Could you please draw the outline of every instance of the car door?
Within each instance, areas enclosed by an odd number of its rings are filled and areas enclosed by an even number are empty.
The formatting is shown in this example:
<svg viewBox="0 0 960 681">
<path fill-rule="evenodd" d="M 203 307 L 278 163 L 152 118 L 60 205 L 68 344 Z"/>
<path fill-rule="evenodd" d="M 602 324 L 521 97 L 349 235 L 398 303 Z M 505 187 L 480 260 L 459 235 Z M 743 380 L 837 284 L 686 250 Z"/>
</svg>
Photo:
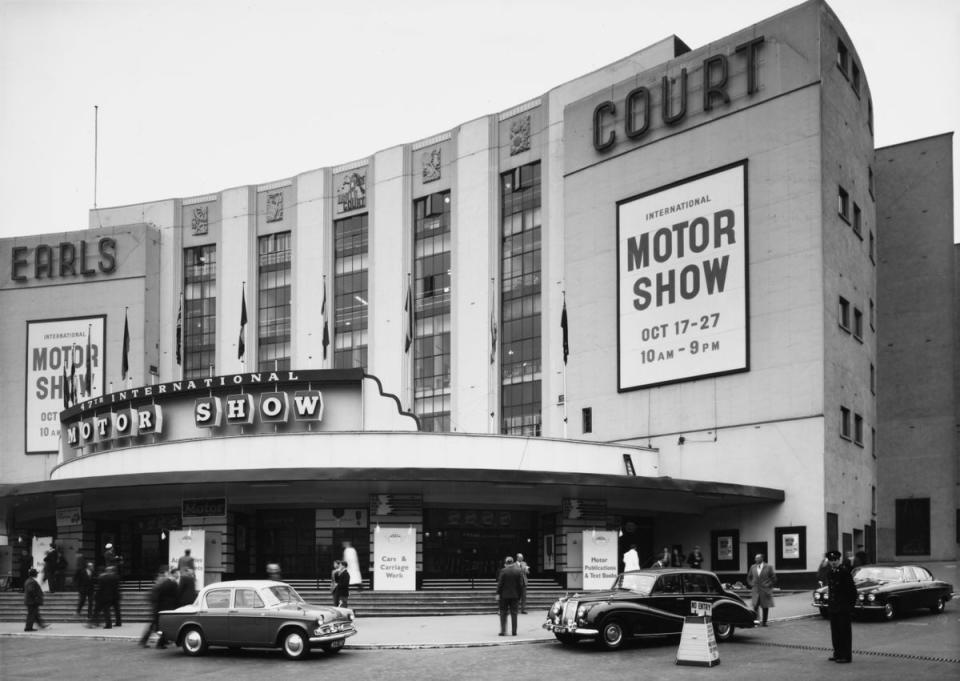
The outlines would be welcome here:
<svg viewBox="0 0 960 681">
<path fill-rule="evenodd" d="M 660 575 L 651 592 L 649 603 L 652 607 L 664 612 L 668 615 L 658 615 L 651 617 L 650 633 L 679 634 L 682 630 L 684 618 L 690 614 L 686 599 L 683 593 L 681 574 L 677 573 L 670 573 Z"/>
<path fill-rule="evenodd" d="M 909 566 L 902 567 L 903 582 L 902 589 L 900 593 L 900 610 L 903 612 L 911 611 L 923 606 L 921 592 L 921 587 L 913 567 Z"/>
<path fill-rule="evenodd" d="M 204 595 L 197 618 L 201 625 L 208 644 L 222 644 L 229 641 L 229 611 L 232 595 L 230 588 L 217 588 L 207 591 Z"/>
<path fill-rule="evenodd" d="M 268 610 L 263 601 L 255 589 L 246 587 L 235 589 L 233 606 L 229 612 L 229 635 L 231 640 L 237 644 L 242 645 L 260 646 L 271 645 L 275 642 L 272 629 L 273 623 L 272 610 Z"/>
</svg>

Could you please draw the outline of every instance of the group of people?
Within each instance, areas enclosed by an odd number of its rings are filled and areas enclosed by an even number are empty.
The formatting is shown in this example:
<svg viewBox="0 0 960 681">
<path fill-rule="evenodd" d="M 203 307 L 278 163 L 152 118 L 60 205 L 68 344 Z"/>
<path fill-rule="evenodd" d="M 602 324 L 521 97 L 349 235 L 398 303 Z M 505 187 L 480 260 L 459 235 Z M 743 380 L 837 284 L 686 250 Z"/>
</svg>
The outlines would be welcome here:
<svg viewBox="0 0 960 681">
<path fill-rule="evenodd" d="M 359 588 L 362 584 L 358 553 L 350 541 L 343 541 L 343 559 L 334 559 L 330 587 L 334 606 L 348 608 L 350 587 L 352 586 Z"/>
<path fill-rule="evenodd" d="M 499 636 L 507 636 L 507 618 L 509 614 L 512 630 L 510 635 L 517 636 L 518 612 L 526 615 L 526 599 L 529 571 L 529 566 L 525 561 L 522 553 L 517 553 L 516 558 L 507 556 L 497 578 L 497 594 L 500 625 Z"/>
<path fill-rule="evenodd" d="M 695 569 L 700 569 L 704 560 L 700 547 L 696 546 L 689 554 L 685 554 L 681 545 L 675 545 L 671 548 L 665 546 L 657 555 L 651 566 L 660 568 L 665 567 L 681 567 L 685 565 Z M 640 559 L 636 544 L 631 544 L 622 557 L 624 567 L 624 571 L 641 570 Z"/>
</svg>

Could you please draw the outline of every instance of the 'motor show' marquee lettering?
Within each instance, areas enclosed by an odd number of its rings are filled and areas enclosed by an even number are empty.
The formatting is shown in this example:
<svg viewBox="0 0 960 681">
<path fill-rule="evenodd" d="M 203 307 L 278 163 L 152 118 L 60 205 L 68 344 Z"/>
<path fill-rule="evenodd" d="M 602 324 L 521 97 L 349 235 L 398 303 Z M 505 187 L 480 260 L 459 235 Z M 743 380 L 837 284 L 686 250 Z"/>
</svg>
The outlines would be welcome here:
<svg viewBox="0 0 960 681">
<path fill-rule="evenodd" d="M 97 415 L 67 426 L 66 435 L 68 445 L 74 448 L 78 448 L 97 442 L 137 435 L 158 434 L 162 433 L 163 415 L 161 406 L 152 404 L 129 410 L 120 410 L 101 415 Z"/>
<path fill-rule="evenodd" d="M 219 427 L 223 422 L 227 425 L 251 425 L 256 415 L 262 423 L 279 423 L 288 421 L 291 408 L 290 400 L 287 393 L 279 392 L 261 393 L 257 409 L 254 409 L 254 396 L 248 393 L 228 396 L 223 399 L 216 397 L 199 398 L 195 401 L 194 416 L 196 426 L 202 428 Z M 323 414 L 323 399 L 320 390 L 294 391 L 292 407 L 294 419 L 298 421 L 321 421 Z"/>
<path fill-rule="evenodd" d="M 98 271 L 104 274 L 112 274 L 117 268 L 117 241 L 107 236 L 98 240 L 96 268 L 91 263 L 92 257 L 88 256 L 88 243 L 80 240 L 79 247 L 71 242 L 60 242 L 56 248 L 46 244 L 40 244 L 33 248 L 32 257 L 28 246 L 20 246 L 12 248 L 11 280 L 23 282 L 29 280 L 29 266 L 33 264 L 32 275 L 34 279 L 48 279 L 68 277 L 80 275 L 87 277 L 95 275 Z"/>
<path fill-rule="evenodd" d="M 653 96 L 649 87 L 640 86 L 629 91 L 623 101 L 623 115 L 620 121 L 623 127 L 623 133 L 627 139 L 636 140 L 644 136 L 652 127 L 653 108 L 651 104 Z M 729 58 L 725 55 L 719 54 L 706 58 L 702 64 L 702 111 L 710 113 L 716 100 L 727 104 L 732 100 L 727 91 L 729 72 Z M 679 78 L 662 77 L 660 87 L 660 122 L 664 125 L 674 125 L 682 121 L 688 113 L 687 91 L 688 87 L 687 69 L 682 67 Z M 617 106 L 613 101 L 605 100 L 596 106 L 593 113 L 593 146 L 597 152 L 609 151 L 617 142 L 617 132 L 614 128 L 617 121 Z M 745 93 L 752 96 L 757 90 L 757 53 L 765 38 L 761 36 L 737 46 L 734 52 L 745 60 L 747 88 Z"/>
</svg>

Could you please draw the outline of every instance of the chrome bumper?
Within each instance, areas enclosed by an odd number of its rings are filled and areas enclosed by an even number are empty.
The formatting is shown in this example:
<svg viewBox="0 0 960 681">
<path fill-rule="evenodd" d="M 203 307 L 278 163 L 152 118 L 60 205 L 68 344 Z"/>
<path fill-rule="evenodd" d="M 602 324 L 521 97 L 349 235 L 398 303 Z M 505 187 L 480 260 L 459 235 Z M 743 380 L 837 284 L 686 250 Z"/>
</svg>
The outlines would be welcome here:
<svg viewBox="0 0 960 681">
<path fill-rule="evenodd" d="M 321 644 L 339 640 L 343 640 L 358 633 L 355 628 L 352 628 L 320 635 L 312 635 L 309 639 L 310 644 Z"/>
</svg>

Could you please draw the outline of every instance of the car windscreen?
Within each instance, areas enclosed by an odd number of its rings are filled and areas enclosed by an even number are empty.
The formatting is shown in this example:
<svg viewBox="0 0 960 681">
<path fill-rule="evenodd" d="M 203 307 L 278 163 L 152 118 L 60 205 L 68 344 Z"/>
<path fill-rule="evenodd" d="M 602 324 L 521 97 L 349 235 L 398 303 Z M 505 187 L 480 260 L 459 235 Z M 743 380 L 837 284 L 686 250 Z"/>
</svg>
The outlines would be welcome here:
<svg viewBox="0 0 960 681">
<path fill-rule="evenodd" d="M 617 577 L 613 585 L 613 590 L 629 590 L 644 595 L 649 595 L 657 578 L 655 574 L 642 574 L 622 574 Z"/>
<path fill-rule="evenodd" d="M 291 586 L 277 584 L 279 585 L 267 587 L 264 591 L 265 595 L 269 593 L 269 598 L 274 604 L 281 603 L 291 603 L 300 604 L 305 602 Z"/>
<path fill-rule="evenodd" d="M 855 581 L 902 581 L 902 574 L 900 569 L 895 567 L 867 566 L 862 566 L 855 569 L 852 574 Z"/>
</svg>

